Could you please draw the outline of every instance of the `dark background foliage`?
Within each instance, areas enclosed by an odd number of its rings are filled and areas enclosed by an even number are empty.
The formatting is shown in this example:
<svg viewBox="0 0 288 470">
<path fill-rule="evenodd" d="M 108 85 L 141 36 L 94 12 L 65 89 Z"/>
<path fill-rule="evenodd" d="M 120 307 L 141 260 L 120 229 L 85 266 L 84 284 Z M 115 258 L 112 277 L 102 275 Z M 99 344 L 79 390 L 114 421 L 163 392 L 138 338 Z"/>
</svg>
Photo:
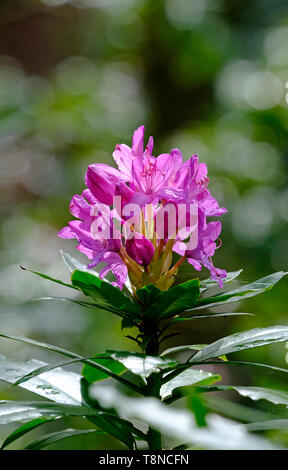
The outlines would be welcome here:
<svg viewBox="0 0 288 470">
<path fill-rule="evenodd" d="M 85 169 L 92 162 L 113 163 L 111 154 L 117 142 L 130 143 L 133 129 L 144 122 L 148 133 L 155 136 L 157 153 L 179 146 L 186 159 L 195 152 L 208 164 L 212 191 L 230 211 L 223 218 L 222 247 L 215 257 L 215 264 L 230 271 L 244 267 L 241 282 L 253 280 L 276 270 L 288 270 L 288 235 L 287 138 L 288 118 L 285 83 L 288 79 L 288 9 L 285 0 L 238 1 L 198 0 L 0 0 L 0 298 L 1 330 L 72 348 L 84 355 L 109 348 L 135 349 L 134 344 L 120 335 L 120 322 L 104 312 L 94 313 L 72 306 L 32 302 L 33 298 L 45 295 L 62 295 L 64 290 L 18 269 L 19 264 L 58 276 L 68 277 L 58 252 L 60 248 L 80 256 L 73 248 L 73 242 L 66 243 L 56 237 L 56 232 L 69 221 L 68 206 L 71 195 L 82 192 Z M 205 343 L 227 334 L 253 327 L 287 323 L 287 279 L 272 291 L 234 308 L 255 313 L 255 317 L 201 320 L 185 325 L 185 333 L 172 340 L 170 344 Z M 285 344 L 239 353 L 238 357 L 271 363 L 285 367 Z M 33 357 L 54 361 L 57 357 L 1 339 L 0 353 L 15 357 Z M 274 384 L 277 379 L 258 370 L 241 370 L 228 378 L 235 384 Z M 92 441 L 76 439 L 61 446 L 96 447 Z M 0 398 L 23 396 L 23 392 L 7 391 L 3 383 Z M 101 447 L 113 447 L 113 441 L 95 443 Z M 7 428 L 0 431 L 2 436 L 7 434 Z M 227 378 L 227 368 L 221 372 Z"/>
</svg>

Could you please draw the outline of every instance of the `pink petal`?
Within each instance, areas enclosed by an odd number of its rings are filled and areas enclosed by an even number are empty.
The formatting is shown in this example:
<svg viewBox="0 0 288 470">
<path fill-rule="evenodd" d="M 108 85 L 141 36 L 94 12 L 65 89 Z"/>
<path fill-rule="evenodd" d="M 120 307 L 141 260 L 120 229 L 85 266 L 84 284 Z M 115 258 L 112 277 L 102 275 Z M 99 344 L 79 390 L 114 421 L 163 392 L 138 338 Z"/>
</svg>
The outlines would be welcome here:
<svg viewBox="0 0 288 470">
<path fill-rule="evenodd" d="M 60 238 L 67 239 L 71 239 L 75 238 L 75 236 L 70 227 L 69 226 L 62 228 L 57 234 Z"/>
<path fill-rule="evenodd" d="M 128 181 L 132 180 L 131 170 L 132 172 L 132 163 L 134 158 L 131 153 L 131 148 L 128 146 L 124 144 L 117 144 L 113 153 L 113 157 L 119 169 L 126 177 Z"/>
<path fill-rule="evenodd" d="M 92 219 L 90 214 L 91 208 L 91 207 L 86 200 L 82 197 L 78 195 L 75 195 L 71 200 L 69 208 L 72 215 L 77 218 L 81 219 L 83 221 L 91 221 Z"/>
<path fill-rule="evenodd" d="M 134 131 L 132 142 L 132 151 L 133 155 L 138 157 L 138 158 L 142 159 L 143 155 L 144 136 L 145 128 L 143 125 L 139 127 Z"/>
</svg>

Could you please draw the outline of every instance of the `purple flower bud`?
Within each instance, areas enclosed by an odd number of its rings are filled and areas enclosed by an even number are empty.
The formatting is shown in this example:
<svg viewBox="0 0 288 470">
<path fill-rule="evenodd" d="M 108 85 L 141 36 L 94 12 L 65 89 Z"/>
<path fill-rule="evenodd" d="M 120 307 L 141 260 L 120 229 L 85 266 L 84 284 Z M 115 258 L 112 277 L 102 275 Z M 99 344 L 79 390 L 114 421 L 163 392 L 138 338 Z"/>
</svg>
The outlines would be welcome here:
<svg viewBox="0 0 288 470">
<path fill-rule="evenodd" d="M 97 200 L 103 204 L 112 205 L 113 201 L 113 196 L 115 193 L 115 188 L 116 184 L 120 181 L 126 181 L 127 179 L 117 170 L 104 164 L 93 164 L 88 166 L 85 181 L 92 194 L 96 197 Z"/>
<path fill-rule="evenodd" d="M 138 233 L 135 233 L 136 236 L 133 236 L 127 240 L 125 245 L 128 255 L 135 261 L 140 265 L 145 266 L 149 265 L 151 263 L 154 253 L 154 247 L 151 241 L 144 236 Z"/>
</svg>

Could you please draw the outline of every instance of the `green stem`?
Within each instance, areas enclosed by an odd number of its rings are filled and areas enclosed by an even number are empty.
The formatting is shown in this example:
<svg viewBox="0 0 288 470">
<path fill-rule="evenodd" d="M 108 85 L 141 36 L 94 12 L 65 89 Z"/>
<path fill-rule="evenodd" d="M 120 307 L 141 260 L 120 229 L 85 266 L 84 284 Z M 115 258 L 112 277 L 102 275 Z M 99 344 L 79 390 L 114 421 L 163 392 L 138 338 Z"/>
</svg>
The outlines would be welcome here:
<svg viewBox="0 0 288 470">
<path fill-rule="evenodd" d="M 149 448 L 149 450 L 162 450 L 162 441 L 161 434 L 157 431 L 149 427 L 148 433 L 147 436 L 147 441 Z"/>
<path fill-rule="evenodd" d="M 154 329 L 150 324 L 148 330 L 145 335 L 148 339 L 150 336 L 150 341 L 147 342 L 147 346 L 145 348 L 145 353 L 154 356 L 158 356 L 159 352 L 159 345 L 158 338 L 159 336 L 158 325 L 154 325 Z M 160 378 L 160 374 L 154 373 L 149 376 L 147 380 L 146 391 L 146 396 L 151 396 L 160 399 L 160 385 L 161 387 Z M 147 434 L 147 441 L 149 450 L 162 450 L 162 438 L 160 432 L 150 427 Z"/>
<path fill-rule="evenodd" d="M 162 450 L 162 440 L 160 432 L 150 427 L 149 428 L 147 436 L 147 441 L 149 448 L 149 450 Z M 148 396 L 152 396 L 158 399 L 160 398 L 159 392 L 160 388 L 160 381 L 159 374 L 151 374 L 151 375 L 147 380 L 147 394 Z"/>
</svg>

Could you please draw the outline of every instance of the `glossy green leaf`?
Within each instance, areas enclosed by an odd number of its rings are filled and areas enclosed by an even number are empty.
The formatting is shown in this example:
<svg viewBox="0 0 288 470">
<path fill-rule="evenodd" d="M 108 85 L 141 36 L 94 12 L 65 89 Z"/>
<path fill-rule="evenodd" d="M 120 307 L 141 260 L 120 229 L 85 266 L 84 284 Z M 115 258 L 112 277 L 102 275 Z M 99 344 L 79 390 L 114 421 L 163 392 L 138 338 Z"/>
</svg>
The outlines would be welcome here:
<svg viewBox="0 0 288 470">
<path fill-rule="evenodd" d="M 148 356 L 144 354 L 122 351 L 106 351 L 106 352 L 87 357 L 80 357 L 54 364 L 45 364 L 38 368 L 32 369 L 29 373 L 22 376 L 15 381 L 12 385 L 20 385 L 38 376 L 67 365 L 77 362 L 84 362 L 88 360 L 93 363 L 94 367 L 90 365 L 85 365 L 83 371 L 83 375 L 90 383 L 105 379 L 110 376 L 120 375 L 128 369 L 133 373 L 140 376 L 144 379 L 148 377 L 152 373 L 156 373 L 162 370 L 173 368 L 178 364 L 176 361 L 153 356 Z M 65 371 L 60 370 L 61 373 L 65 374 Z M 94 368 L 100 365 L 100 369 Z"/>
<path fill-rule="evenodd" d="M 65 282 L 51 277 L 45 274 L 28 269 L 22 266 L 20 266 L 22 270 L 30 272 L 40 277 L 58 284 L 68 287 L 78 290 L 78 288 L 77 287 L 72 285 L 72 284 L 65 283 Z"/>
<path fill-rule="evenodd" d="M 93 362 L 97 363 L 97 360 L 94 360 L 94 355 L 92 356 L 81 357 L 74 359 L 72 359 L 52 364 L 44 364 L 40 367 L 32 369 L 30 372 L 19 378 L 13 383 L 13 386 L 17 386 L 22 384 L 41 375 L 45 374 L 50 371 L 55 370 L 59 371 L 61 374 L 60 378 L 65 376 L 66 371 L 59 369 L 64 366 L 69 365 L 76 362 L 81 362 L 87 359 L 93 359 Z M 101 372 L 91 367 L 92 370 L 95 370 L 96 373 L 103 374 Z M 76 374 L 79 382 L 80 376 Z M 109 376 L 106 373 L 105 378 Z"/>
<path fill-rule="evenodd" d="M 137 289 L 136 294 L 140 301 L 147 307 L 153 304 L 158 295 L 161 294 L 161 290 L 157 288 L 154 284 L 149 284 L 138 290 Z"/>
<path fill-rule="evenodd" d="M 231 366 L 229 365 L 234 365 L 242 367 L 258 367 L 262 368 L 267 369 L 267 372 L 272 372 L 272 373 L 276 372 L 288 374 L 288 369 L 281 368 L 276 366 L 274 366 L 267 364 L 258 363 L 243 361 L 236 361 L 226 360 L 223 362 L 221 362 L 221 366 L 226 365 Z M 205 361 L 206 364 L 219 364 L 219 361 L 213 360 L 215 361 Z M 201 360 L 200 363 L 202 363 Z M 182 366 L 177 366 L 180 367 Z"/>
<path fill-rule="evenodd" d="M 246 432 L 245 428 L 240 426 L 236 423 L 227 420 L 219 416 L 207 416 L 207 427 L 198 427 L 195 422 L 193 415 L 189 411 L 178 408 L 168 407 L 155 398 L 150 397 L 140 398 L 134 398 L 125 396 L 113 388 L 108 386 L 99 387 L 92 385 L 90 390 L 91 396 L 97 400 L 103 408 L 116 408 L 121 416 L 127 419 L 137 419 L 175 440 L 180 444 L 184 443 L 197 445 L 203 448 L 222 450 L 276 449 L 276 446 L 264 439 Z"/>
<path fill-rule="evenodd" d="M 187 369 L 182 372 L 178 375 L 162 385 L 160 391 L 160 395 L 162 399 L 172 396 L 173 392 L 180 388 L 184 387 L 188 387 L 194 385 L 209 385 L 221 380 L 221 376 L 210 372 L 196 369 Z"/>
<path fill-rule="evenodd" d="M 7 424 L 11 422 L 25 422 L 29 420 L 44 417 L 62 417 L 66 416 L 85 417 L 105 431 L 106 431 L 123 442 L 130 448 L 132 448 L 134 443 L 134 438 L 132 432 L 133 426 L 128 422 L 118 417 L 102 411 L 86 406 L 77 406 L 61 404 L 57 404 L 50 402 L 36 402 L 32 401 L 26 402 L 0 401 L 0 424 Z"/>
<path fill-rule="evenodd" d="M 39 395 L 59 403 L 73 404 L 77 405 L 81 403 L 80 381 L 81 376 L 73 372 L 60 369 L 56 369 L 46 373 L 20 385 L 21 387 Z M 3 356 L 0 356 L 0 380 L 13 384 L 23 376 L 28 374 L 36 369 L 48 367 L 44 362 L 33 359 L 29 361 L 21 361 L 9 359 Z"/>
<path fill-rule="evenodd" d="M 222 338 L 211 344 L 195 354 L 191 360 L 193 362 L 206 361 L 206 360 L 245 349 L 257 347 L 265 345 L 288 340 L 288 326 L 273 326 L 265 328 L 258 328 L 234 334 L 228 337 Z"/>
<path fill-rule="evenodd" d="M 190 315 L 186 317 L 176 317 L 171 319 L 169 323 L 171 325 L 177 323 L 185 322 L 197 319 L 218 318 L 223 317 L 221 318 L 226 318 L 232 316 L 237 316 L 248 315 L 252 316 L 255 315 L 250 313 L 236 312 L 230 312 L 228 313 L 224 312 L 222 313 L 214 313 L 195 315 Z"/>
<path fill-rule="evenodd" d="M 168 318 L 184 311 L 193 306 L 200 296 L 199 279 L 194 279 L 178 285 L 167 290 L 159 293 L 153 297 L 153 301 L 145 312 L 146 315 L 157 319 L 161 319 Z"/>
<path fill-rule="evenodd" d="M 270 372 L 275 373 L 275 372 L 287 374 L 288 373 L 288 369 L 278 368 L 280 367 L 273 366 L 266 364 L 242 361 L 233 361 L 227 360 L 226 356 L 224 355 L 218 358 L 223 360 L 222 361 L 216 360 L 211 360 L 205 361 L 205 365 L 217 365 L 221 364 L 221 366 L 230 366 L 251 367 L 258 367 L 266 369 L 268 373 Z M 178 375 L 183 371 L 186 370 L 194 365 L 203 364 L 203 361 L 193 362 L 191 360 L 188 362 L 176 365 L 173 369 L 162 378 L 162 382 L 170 380 Z M 203 349 L 202 347 L 198 350 Z"/>
<path fill-rule="evenodd" d="M 237 391 L 241 395 L 249 398 L 253 400 L 259 400 L 263 399 L 268 401 L 276 405 L 284 405 L 288 406 L 288 392 L 281 390 L 272 389 L 263 387 L 259 387 L 247 386 L 249 387 L 241 386 L 233 386 L 233 389 Z"/>
<path fill-rule="evenodd" d="M 12 422 L 25 422 L 29 420 L 39 418 L 45 416 L 51 417 L 74 416 L 97 416 L 97 410 L 85 406 L 54 403 L 50 402 L 30 401 L 0 401 L 0 424 L 6 424 Z"/>
<path fill-rule="evenodd" d="M 93 429 L 82 430 L 78 429 L 68 429 L 61 431 L 57 431 L 40 437 L 35 440 L 24 448 L 27 450 L 39 450 L 69 437 L 80 436 L 89 434 L 94 436 L 95 435 L 100 435 L 107 434 L 106 432 Z"/>
<path fill-rule="evenodd" d="M 224 385 L 211 385 L 208 383 L 198 381 L 200 382 L 195 384 L 197 387 L 197 391 L 201 393 L 205 392 L 226 391 L 230 391 L 234 390 L 242 396 L 247 397 L 255 401 L 258 400 L 265 400 L 270 402 L 276 405 L 284 405 L 288 407 L 288 392 L 281 390 L 271 389 L 264 387 Z M 188 370 L 186 370 L 170 381 L 171 382 L 175 381 L 176 384 L 177 381 L 184 372 L 187 374 Z M 186 381 L 189 382 L 189 374 Z M 168 381 L 165 385 L 169 384 Z M 187 385 L 191 385 L 188 382 Z M 193 373 L 192 378 L 193 380 Z"/>
<path fill-rule="evenodd" d="M 106 351 L 107 354 L 113 359 L 121 363 L 126 368 L 136 375 L 140 375 L 144 379 L 148 377 L 153 373 L 159 372 L 162 370 L 168 369 L 177 365 L 178 363 L 173 360 L 163 359 L 159 357 L 144 355 L 146 354 L 128 352 L 116 351 Z"/>
<path fill-rule="evenodd" d="M 244 386 L 225 386 L 227 385 L 213 386 L 215 385 L 210 386 L 206 384 L 199 384 L 200 386 L 198 389 L 199 392 L 206 392 L 223 391 L 234 390 L 242 396 L 249 398 L 255 401 L 260 400 L 265 400 L 276 405 L 284 405 L 288 407 L 288 392 L 281 390 L 272 389 L 264 387 Z"/>
<path fill-rule="evenodd" d="M 73 285 L 81 290 L 86 295 L 91 297 L 96 301 L 98 306 L 102 306 L 104 308 L 109 308 L 115 312 L 113 313 L 120 313 L 126 316 L 132 316 L 134 320 L 135 318 L 140 315 L 140 311 L 139 306 L 117 288 L 107 282 L 100 279 L 90 273 L 76 270 L 72 274 L 71 278 Z"/>
<path fill-rule="evenodd" d="M 236 289 L 221 294 L 217 294 L 213 296 L 198 300 L 195 305 L 194 309 L 198 309 L 222 305 L 223 304 L 240 301 L 246 298 L 249 298 L 269 290 L 288 273 L 281 271 L 265 277 Z"/>
<path fill-rule="evenodd" d="M 104 366 L 116 375 L 120 375 L 126 371 L 127 369 L 123 364 L 111 358 L 106 352 L 100 355 L 102 358 L 92 358 L 93 362 Z M 94 383 L 94 382 L 103 380 L 109 377 L 109 375 L 88 365 L 84 365 L 82 370 L 82 374 L 86 379 L 89 383 Z M 102 357 L 106 356 L 105 358 Z"/>
<path fill-rule="evenodd" d="M 185 345 L 169 348 L 161 353 L 161 357 L 180 352 L 188 350 L 200 351 L 202 349 L 208 345 L 206 344 L 196 344 L 194 345 Z"/>
<path fill-rule="evenodd" d="M 218 394 L 202 394 L 202 399 L 210 411 L 215 412 L 219 414 L 238 421 L 247 423 L 251 422 L 251 423 L 273 419 L 275 416 L 271 414 L 255 408 L 238 403 L 238 402 L 229 400 Z"/>
<path fill-rule="evenodd" d="M 4 441 L 1 447 L 1 449 L 3 449 L 12 443 L 19 438 L 23 436 L 29 432 L 43 424 L 44 424 L 55 419 L 56 418 L 51 418 L 45 417 L 43 418 L 37 418 L 22 425 L 12 432 Z"/>
<path fill-rule="evenodd" d="M 202 293 L 208 289 L 214 287 L 219 287 L 219 285 L 217 281 L 210 278 L 200 281 L 200 289 L 201 293 Z M 223 280 L 224 283 L 229 283 L 236 279 L 242 272 L 243 270 L 244 269 L 240 269 L 240 270 L 232 272 L 228 272 L 226 278 L 224 279 Z"/>
<path fill-rule="evenodd" d="M 99 275 L 97 272 L 87 268 L 88 267 L 73 257 L 71 255 L 60 250 L 60 251 L 62 258 L 70 273 L 72 273 L 76 270 L 85 271 L 87 271 L 98 277 Z"/>
<path fill-rule="evenodd" d="M 104 373 L 115 379 L 123 384 L 137 392 L 142 393 L 142 389 L 141 389 L 136 385 L 122 377 L 115 374 L 107 368 L 102 365 L 98 364 L 94 362 L 90 359 L 83 359 L 83 357 L 77 354 L 61 348 L 46 343 L 38 342 L 34 340 L 22 337 L 0 333 L 0 337 L 4 337 L 4 338 L 16 340 L 21 342 L 33 345 L 39 347 L 43 349 L 49 350 L 74 359 L 78 359 L 80 363 L 81 362 L 95 368 Z"/>
<path fill-rule="evenodd" d="M 96 268 L 93 269 L 89 268 L 85 265 L 76 259 L 71 256 L 71 255 L 60 250 L 60 251 L 62 258 L 68 269 L 71 274 L 76 270 L 83 271 L 85 271 L 97 277 L 99 277 L 99 273 L 97 272 Z M 131 293 L 132 289 L 128 280 L 127 280 L 124 286 L 123 287 L 122 292 L 123 292 L 130 297 L 131 297 Z M 107 280 L 107 275 L 106 277 L 106 282 Z"/>
</svg>

